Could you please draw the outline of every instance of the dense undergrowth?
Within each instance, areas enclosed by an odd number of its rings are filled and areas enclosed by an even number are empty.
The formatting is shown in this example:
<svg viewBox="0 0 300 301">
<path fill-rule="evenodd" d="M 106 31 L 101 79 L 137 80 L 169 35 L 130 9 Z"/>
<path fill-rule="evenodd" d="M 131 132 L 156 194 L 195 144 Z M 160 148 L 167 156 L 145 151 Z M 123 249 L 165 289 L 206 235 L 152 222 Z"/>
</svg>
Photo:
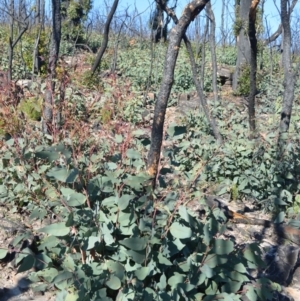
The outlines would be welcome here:
<svg viewBox="0 0 300 301">
<path fill-rule="evenodd" d="M 151 54 L 148 47 L 127 42 L 119 51 L 117 65 L 123 76 L 112 75 L 85 86 L 79 79 L 86 67 L 78 65 L 74 72 L 61 64 L 62 76 L 58 85 L 65 83 L 64 100 L 56 107 L 64 113 L 62 129 L 54 129 L 50 135 L 43 135 L 37 116 L 39 100 L 42 96 L 44 85 L 33 85 L 26 90 L 20 105 L 13 98 L 13 94 L 2 93 L 0 128 L 2 139 L 0 153 L 0 204 L 15 212 L 29 215 L 30 220 L 51 220 L 50 224 L 34 230 L 40 237 L 31 248 L 25 248 L 17 255 L 18 272 L 36 268 L 29 276 L 34 290 L 41 291 L 57 288 L 57 300 L 155 300 L 240 300 L 244 294 L 251 300 L 268 300 L 279 286 L 262 277 L 253 280 L 247 271 L 263 266 L 260 256 L 261 252 L 258 244 L 237 246 L 233 238 L 223 238 L 226 218 L 221 210 L 206 208 L 207 215 L 201 219 L 187 205 L 192 200 L 203 202 L 204 194 L 230 195 L 231 200 L 249 199 L 263 210 L 270 211 L 277 216 L 297 219 L 300 207 L 299 183 L 299 104 L 296 100 L 290 133 L 283 153 L 277 154 L 277 132 L 282 92 L 282 74 L 267 63 L 262 71 L 257 112 L 258 133 L 256 139 L 249 140 L 247 111 L 233 96 L 211 105 L 225 143 L 217 145 L 202 112 L 194 113 L 170 122 L 165 137 L 167 144 L 162 153 L 160 174 L 155 192 L 146 171 L 146 160 L 149 144 L 150 113 L 145 118 L 145 109 L 151 111 L 155 100 L 144 98 L 146 92 L 157 92 L 161 78 L 165 45 L 157 45 L 153 59 L 153 70 L 150 77 Z M 194 89 L 185 51 L 181 51 L 176 70 L 172 103 L 176 104 L 176 93 Z M 218 51 L 220 62 L 234 61 L 235 53 L 229 48 Z M 12 245 L 19 246 L 33 233 L 29 230 L 15 237 Z M 114 51 L 108 51 L 102 66 L 110 66 Z M 26 103 L 30 99 L 36 100 L 36 111 Z M 209 74 L 205 80 L 206 93 L 210 91 Z M 4 247 L 0 252 L 0 258 L 4 258 L 8 250 Z M 59 93 L 53 98 L 60 99 Z"/>
</svg>

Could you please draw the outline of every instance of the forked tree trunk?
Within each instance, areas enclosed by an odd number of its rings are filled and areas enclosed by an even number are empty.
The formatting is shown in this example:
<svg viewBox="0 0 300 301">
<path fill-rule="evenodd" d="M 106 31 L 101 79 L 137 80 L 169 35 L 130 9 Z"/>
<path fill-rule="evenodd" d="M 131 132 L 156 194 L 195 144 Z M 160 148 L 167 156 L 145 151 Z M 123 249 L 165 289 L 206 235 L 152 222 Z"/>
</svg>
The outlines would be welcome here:
<svg viewBox="0 0 300 301">
<path fill-rule="evenodd" d="M 93 64 L 91 69 L 91 73 L 94 74 L 97 68 L 100 66 L 102 58 L 107 47 L 108 43 L 110 26 L 111 22 L 117 8 L 119 1 L 120 0 L 114 0 L 114 2 L 112 6 L 109 14 L 106 21 L 104 28 L 103 41 L 100 49 Z"/>
<path fill-rule="evenodd" d="M 158 95 L 158 98 L 155 106 L 151 137 L 151 143 L 148 155 L 148 173 L 155 178 L 157 174 L 163 136 L 163 128 L 168 100 L 174 79 L 174 71 L 180 47 L 181 41 L 189 25 L 202 10 L 209 0 L 193 0 L 185 8 L 177 24 L 171 29 L 169 37 L 169 42 L 164 64 L 163 78 Z"/>
</svg>

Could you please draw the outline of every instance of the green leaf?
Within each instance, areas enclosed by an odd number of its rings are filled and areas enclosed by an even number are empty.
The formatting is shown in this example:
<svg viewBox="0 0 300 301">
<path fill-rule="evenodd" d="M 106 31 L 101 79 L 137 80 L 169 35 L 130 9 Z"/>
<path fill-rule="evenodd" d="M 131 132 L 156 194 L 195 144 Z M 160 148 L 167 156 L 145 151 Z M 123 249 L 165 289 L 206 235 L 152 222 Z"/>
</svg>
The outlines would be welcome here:
<svg viewBox="0 0 300 301">
<path fill-rule="evenodd" d="M 73 207 L 79 206 L 84 204 L 86 200 L 86 196 L 80 193 L 79 193 L 72 189 L 64 187 L 61 187 L 61 192 L 64 197 L 65 201 L 66 202 L 68 206 Z"/>
<path fill-rule="evenodd" d="M 184 283 L 185 279 L 186 281 L 187 276 L 183 274 L 180 274 L 175 272 L 175 275 L 171 276 L 168 280 L 168 284 L 173 288 L 176 288 L 178 284 Z"/>
<path fill-rule="evenodd" d="M 35 255 L 36 262 L 35 263 L 35 268 L 38 270 L 46 269 L 49 265 L 50 264 L 52 263 L 52 259 L 49 257 L 44 253 L 40 253 Z"/>
<path fill-rule="evenodd" d="M 116 134 L 115 137 L 116 144 L 117 143 L 119 144 L 123 142 L 123 138 L 122 135 Z"/>
<path fill-rule="evenodd" d="M 134 272 L 134 273 L 138 280 L 143 281 L 149 274 L 149 267 L 142 267 L 140 268 Z"/>
<path fill-rule="evenodd" d="M 191 229 L 182 224 L 178 223 L 180 222 L 175 222 L 171 224 L 170 230 L 171 234 L 176 238 L 184 239 L 192 237 L 193 233 Z"/>
<path fill-rule="evenodd" d="M 167 285 L 167 281 L 165 280 L 167 280 L 165 274 L 163 273 L 160 278 L 159 282 L 157 283 L 157 287 L 158 287 L 160 291 L 165 291 Z"/>
<path fill-rule="evenodd" d="M 121 263 L 113 261 L 114 260 L 108 260 L 106 263 L 107 268 L 111 274 L 114 274 L 116 276 L 122 281 L 125 275 L 125 269 L 123 265 Z"/>
<path fill-rule="evenodd" d="M 91 236 L 87 238 L 84 242 L 82 249 L 86 251 L 86 250 L 90 250 L 94 248 L 96 243 L 99 242 L 99 237 L 95 236 Z"/>
<path fill-rule="evenodd" d="M 128 149 L 126 153 L 127 157 L 130 159 L 139 159 L 141 158 L 141 154 L 137 151 L 133 149 Z"/>
<path fill-rule="evenodd" d="M 119 206 L 120 210 L 124 210 L 128 207 L 130 200 L 132 200 L 134 197 L 134 195 L 127 195 L 125 194 L 121 196 L 118 200 L 118 208 Z"/>
<path fill-rule="evenodd" d="M 5 258 L 7 253 L 7 249 L 4 249 L 0 248 L 0 259 L 1 259 Z"/>
<path fill-rule="evenodd" d="M 63 236 L 67 235 L 70 231 L 70 228 L 65 226 L 65 223 L 63 222 L 59 222 L 61 223 L 57 223 L 46 226 L 38 230 L 38 232 L 41 232 L 46 233 L 50 235 L 57 236 Z"/>
<path fill-rule="evenodd" d="M 239 272 L 242 273 L 247 273 L 247 269 L 246 268 L 242 263 L 239 263 L 234 266 L 234 270 Z"/>
<path fill-rule="evenodd" d="M 217 254 L 218 255 L 227 255 L 233 251 L 234 250 L 234 246 L 233 242 L 229 240 L 217 239 L 214 242 L 213 248 L 213 252 Z"/>
<path fill-rule="evenodd" d="M 55 284 L 59 284 L 58 283 L 62 282 L 71 278 L 73 278 L 73 274 L 71 272 L 67 271 L 63 271 L 61 272 L 56 276 L 55 277 L 53 280 L 54 285 Z"/>
<path fill-rule="evenodd" d="M 118 290 L 121 286 L 121 282 L 119 278 L 114 275 L 111 275 L 110 279 L 106 282 L 106 284 L 110 289 L 114 290 Z"/>
<path fill-rule="evenodd" d="M 163 255 L 160 251 L 158 254 L 158 261 L 161 265 L 172 266 L 172 263 L 165 257 Z"/>
<path fill-rule="evenodd" d="M 26 256 L 23 260 L 21 264 L 18 269 L 17 273 L 19 273 L 30 270 L 34 265 L 35 261 L 35 259 L 33 255 L 30 254 Z"/>
<path fill-rule="evenodd" d="M 253 301 L 257 301 L 257 299 L 258 297 L 254 288 L 252 285 L 248 285 L 245 287 L 246 293 L 247 294 L 245 294 L 249 300 Z"/>
<path fill-rule="evenodd" d="M 131 237 L 133 238 L 129 238 L 119 241 L 120 244 L 123 245 L 128 248 L 135 251 L 140 251 L 145 249 L 147 245 L 148 241 L 148 239 L 144 237 Z"/>
<path fill-rule="evenodd" d="M 52 169 L 48 171 L 46 175 L 51 178 L 53 178 L 59 181 L 67 183 L 71 183 L 75 182 L 76 179 L 78 174 L 78 169 L 70 169 L 70 170 L 65 167 L 53 167 Z"/>
<path fill-rule="evenodd" d="M 274 221 L 275 225 L 277 223 L 282 223 L 284 220 L 285 216 L 285 212 L 281 211 L 277 216 Z"/>
<path fill-rule="evenodd" d="M 58 274 L 58 272 L 56 268 L 47 268 L 43 270 L 42 270 L 37 273 L 39 277 L 41 277 L 45 279 L 45 281 L 49 282 L 49 283 L 53 281 Z"/>
<path fill-rule="evenodd" d="M 205 265 L 201 266 L 200 270 L 205 274 L 207 278 L 212 278 L 214 276 L 214 272 L 213 269 L 211 269 L 208 265 L 204 264 Z"/>
<path fill-rule="evenodd" d="M 127 250 L 123 252 L 131 259 L 135 262 L 139 264 L 145 263 L 144 262 L 146 258 L 146 252 L 145 250 L 141 251 L 139 251 Z M 127 266 L 126 269 L 127 271 Z"/>
</svg>

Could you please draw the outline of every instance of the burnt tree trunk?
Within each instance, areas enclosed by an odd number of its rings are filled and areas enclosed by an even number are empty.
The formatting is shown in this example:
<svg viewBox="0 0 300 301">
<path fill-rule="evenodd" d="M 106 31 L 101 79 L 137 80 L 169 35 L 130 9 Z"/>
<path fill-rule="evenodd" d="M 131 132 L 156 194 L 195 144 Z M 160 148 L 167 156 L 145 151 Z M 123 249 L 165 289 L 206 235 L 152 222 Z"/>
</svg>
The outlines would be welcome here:
<svg viewBox="0 0 300 301">
<path fill-rule="evenodd" d="M 48 66 L 48 84 L 45 93 L 43 112 L 43 118 L 42 129 L 45 134 L 49 133 L 52 128 L 53 118 L 53 108 L 54 102 L 53 102 L 55 91 L 56 69 L 59 53 L 60 44 L 61 38 L 61 4 L 60 0 L 52 0 L 52 32 L 50 48 L 50 52 Z M 57 118 L 60 119 L 60 117 Z"/>
<path fill-rule="evenodd" d="M 248 102 L 249 125 L 251 134 L 255 132 L 256 128 L 255 119 L 255 97 L 257 90 L 256 82 L 257 64 L 257 43 L 255 23 L 256 21 L 256 13 L 257 7 L 259 3 L 259 0 L 253 0 L 250 8 L 249 15 L 249 21 L 248 34 L 250 42 L 251 49 L 250 58 L 250 86 Z"/>
<path fill-rule="evenodd" d="M 204 88 L 205 68 L 206 62 L 206 46 L 207 38 L 209 30 L 209 19 L 207 16 L 205 19 L 204 33 L 203 34 L 201 52 L 201 74 L 200 72 L 201 78 L 201 84 L 203 90 Z"/>
<path fill-rule="evenodd" d="M 103 41 L 100 49 L 93 64 L 91 69 L 91 73 L 94 74 L 97 68 L 100 66 L 102 58 L 107 47 L 108 43 L 110 26 L 111 22 L 117 8 L 119 1 L 120 0 L 114 0 L 114 2 L 112 6 L 109 14 L 106 21 L 104 28 Z"/>
<path fill-rule="evenodd" d="M 185 43 L 190 60 L 193 77 L 194 82 L 200 102 L 201 107 L 202 107 L 208 122 L 210 125 L 217 141 L 221 144 L 222 142 L 222 138 L 218 129 L 215 119 L 210 115 L 210 111 L 205 97 L 203 91 L 203 86 L 202 88 L 201 83 L 198 79 L 197 75 L 197 69 L 195 60 L 191 44 L 189 40 L 186 35 L 187 34 L 183 34 L 183 39 Z M 173 9 L 168 8 L 168 7 L 160 2 L 160 0 L 156 0 L 161 6 L 163 10 L 167 13 L 168 16 L 172 18 L 175 24 L 178 24 L 178 19 Z M 208 2 L 206 7 L 211 3 L 209 2 Z"/>
<path fill-rule="evenodd" d="M 239 10 L 235 23 L 238 28 L 237 43 L 237 59 L 235 71 L 233 77 L 233 82 L 232 86 L 234 91 L 236 91 L 238 87 L 238 83 L 243 67 L 244 66 L 250 64 L 251 50 L 249 39 L 247 35 L 248 29 L 249 10 L 251 5 L 251 0 L 244 0 L 240 1 Z"/>
<path fill-rule="evenodd" d="M 288 132 L 291 118 L 294 95 L 295 75 L 292 68 L 291 59 L 291 38 L 290 17 L 288 5 L 289 1 L 287 0 L 281 0 L 281 21 L 283 29 L 283 39 L 282 43 L 283 47 L 282 59 L 284 71 L 284 83 L 283 104 L 281 113 L 280 126 L 279 125 L 280 139 L 281 139 L 283 133 Z"/>
<path fill-rule="evenodd" d="M 211 7 L 211 3 L 209 1 L 206 6 L 206 9 L 208 17 L 210 21 L 210 26 L 209 39 L 211 56 L 212 72 L 212 84 L 214 97 L 214 101 L 217 102 L 218 100 L 218 95 L 217 76 L 217 59 L 216 55 L 215 32 L 216 25 L 215 21 L 215 17 Z"/>
<path fill-rule="evenodd" d="M 152 128 L 150 149 L 148 155 L 148 163 L 147 165 L 148 173 L 155 178 L 157 177 L 162 142 L 163 138 L 163 131 L 165 116 L 168 100 L 174 79 L 174 71 L 180 47 L 181 41 L 189 25 L 202 10 L 209 0 L 193 0 L 185 8 L 177 24 L 171 29 L 169 37 L 169 42 L 164 64 L 163 78 L 158 95 L 157 101 L 155 105 L 154 115 Z"/>
</svg>

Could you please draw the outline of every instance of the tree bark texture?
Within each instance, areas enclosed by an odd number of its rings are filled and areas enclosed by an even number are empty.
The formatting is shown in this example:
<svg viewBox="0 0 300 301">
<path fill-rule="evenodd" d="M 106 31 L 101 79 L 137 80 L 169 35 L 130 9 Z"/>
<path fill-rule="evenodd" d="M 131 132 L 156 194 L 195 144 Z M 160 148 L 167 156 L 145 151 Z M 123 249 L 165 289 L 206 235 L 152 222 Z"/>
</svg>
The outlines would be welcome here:
<svg viewBox="0 0 300 301">
<path fill-rule="evenodd" d="M 236 22 L 240 27 L 239 30 L 237 46 L 237 59 L 235 71 L 233 77 L 233 82 L 232 86 L 234 91 L 238 89 L 238 83 L 239 79 L 243 66 L 250 63 L 251 50 L 249 39 L 247 34 L 248 30 L 249 11 L 251 4 L 251 0 L 240 0 L 239 13 Z"/>
<path fill-rule="evenodd" d="M 93 64 L 91 69 L 91 73 L 94 74 L 97 68 L 100 66 L 102 58 L 107 47 L 108 43 L 110 26 L 111 22 L 117 8 L 119 1 L 120 0 L 114 0 L 114 2 L 112 6 L 109 14 L 106 21 L 104 28 L 103 41 L 100 49 Z"/>
<path fill-rule="evenodd" d="M 294 98 L 295 75 L 293 72 L 291 62 L 291 38 L 290 17 L 289 10 L 288 6 L 289 2 L 288 0 L 281 0 L 281 21 L 284 33 L 283 38 L 283 48 L 282 59 L 284 71 L 284 83 L 283 104 L 281 114 L 280 124 L 279 129 L 280 135 L 284 133 L 288 132 L 290 123 Z"/>
<path fill-rule="evenodd" d="M 184 32 L 183 39 L 184 41 L 189 55 L 194 82 L 200 102 L 201 107 L 202 107 L 208 122 L 210 125 L 216 139 L 221 145 L 222 141 L 222 138 L 217 126 L 216 122 L 213 116 L 210 115 L 210 111 L 205 97 L 203 92 L 203 88 L 200 81 L 198 80 L 197 73 L 197 69 L 195 60 L 191 44 L 185 33 Z M 178 19 L 173 9 L 168 8 L 165 4 L 160 3 L 162 9 L 166 12 L 168 16 L 172 18 L 173 22 L 178 25 Z M 211 5 L 209 1 L 206 6 Z M 160 2 L 160 0 L 155 1 Z"/>
<path fill-rule="evenodd" d="M 217 75 L 217 66 L 216 47 L 215 40 L 216 42 L 215 33 L 216 24 L 215 21 L 215 17 L 210 2 L 208 2 L 206 6 L 206 9 L 208 17 L 210 21 L 210 26 L 209 39 L 211 56 L 212 72 L 212 84 L 214 97 L 214 101 L 217 102 L 218 100 L 218 96 Z"/>
<path fill-rule="evenodd" d="M 255 116 L 255 97 L 257 90 L 256 80 L 257 66 L 257 43 L 255 23 L 256 23 L 256 17 L 257 7 L 259 3 L 259 0 L 253 0 L 250 7 L 249 16 L 249 21 L 248 34 L 250 42 L 251 49 L 250 58 L 250 88 L 248 102 L 249 125 L 250 131 L 252 133 L 254 133 L 256 129 Z"/>
<path fill-rule="evenodd" d="M 163 78 L 158 95 L 158 98 L 155 106 L 153 122 L 152 128 L 150 149 L 148 155 L 148 173 L 156 179 L 160 157 L 161 148 L 163 136 L 163 129 L 167 105 L 174 78 L 174 71 L 180 47 L 181 41 L 189 25 L 206 5 L 209 0 L 193 0 L 185 8 L 177 24 L 171 29 L 169 37 L 169 42 L 165 59 L 164 65 Z"/>
<path fill-rule="evenodd" d="M 46 90 L 45 95 L 43 113 L 43 122 L 42 127 L 43 133 L 49 133 L 49 128 L 51 127 L 53 119 L 53 100 L 55 92 L 56 69 L 59 53 L 60 44 L 61 38 L 61 4 L 60 0 L 52 0 L 52 32 L 50 48 L 50 52 L 48 66 L 48 86 Z"/>
</svg>

